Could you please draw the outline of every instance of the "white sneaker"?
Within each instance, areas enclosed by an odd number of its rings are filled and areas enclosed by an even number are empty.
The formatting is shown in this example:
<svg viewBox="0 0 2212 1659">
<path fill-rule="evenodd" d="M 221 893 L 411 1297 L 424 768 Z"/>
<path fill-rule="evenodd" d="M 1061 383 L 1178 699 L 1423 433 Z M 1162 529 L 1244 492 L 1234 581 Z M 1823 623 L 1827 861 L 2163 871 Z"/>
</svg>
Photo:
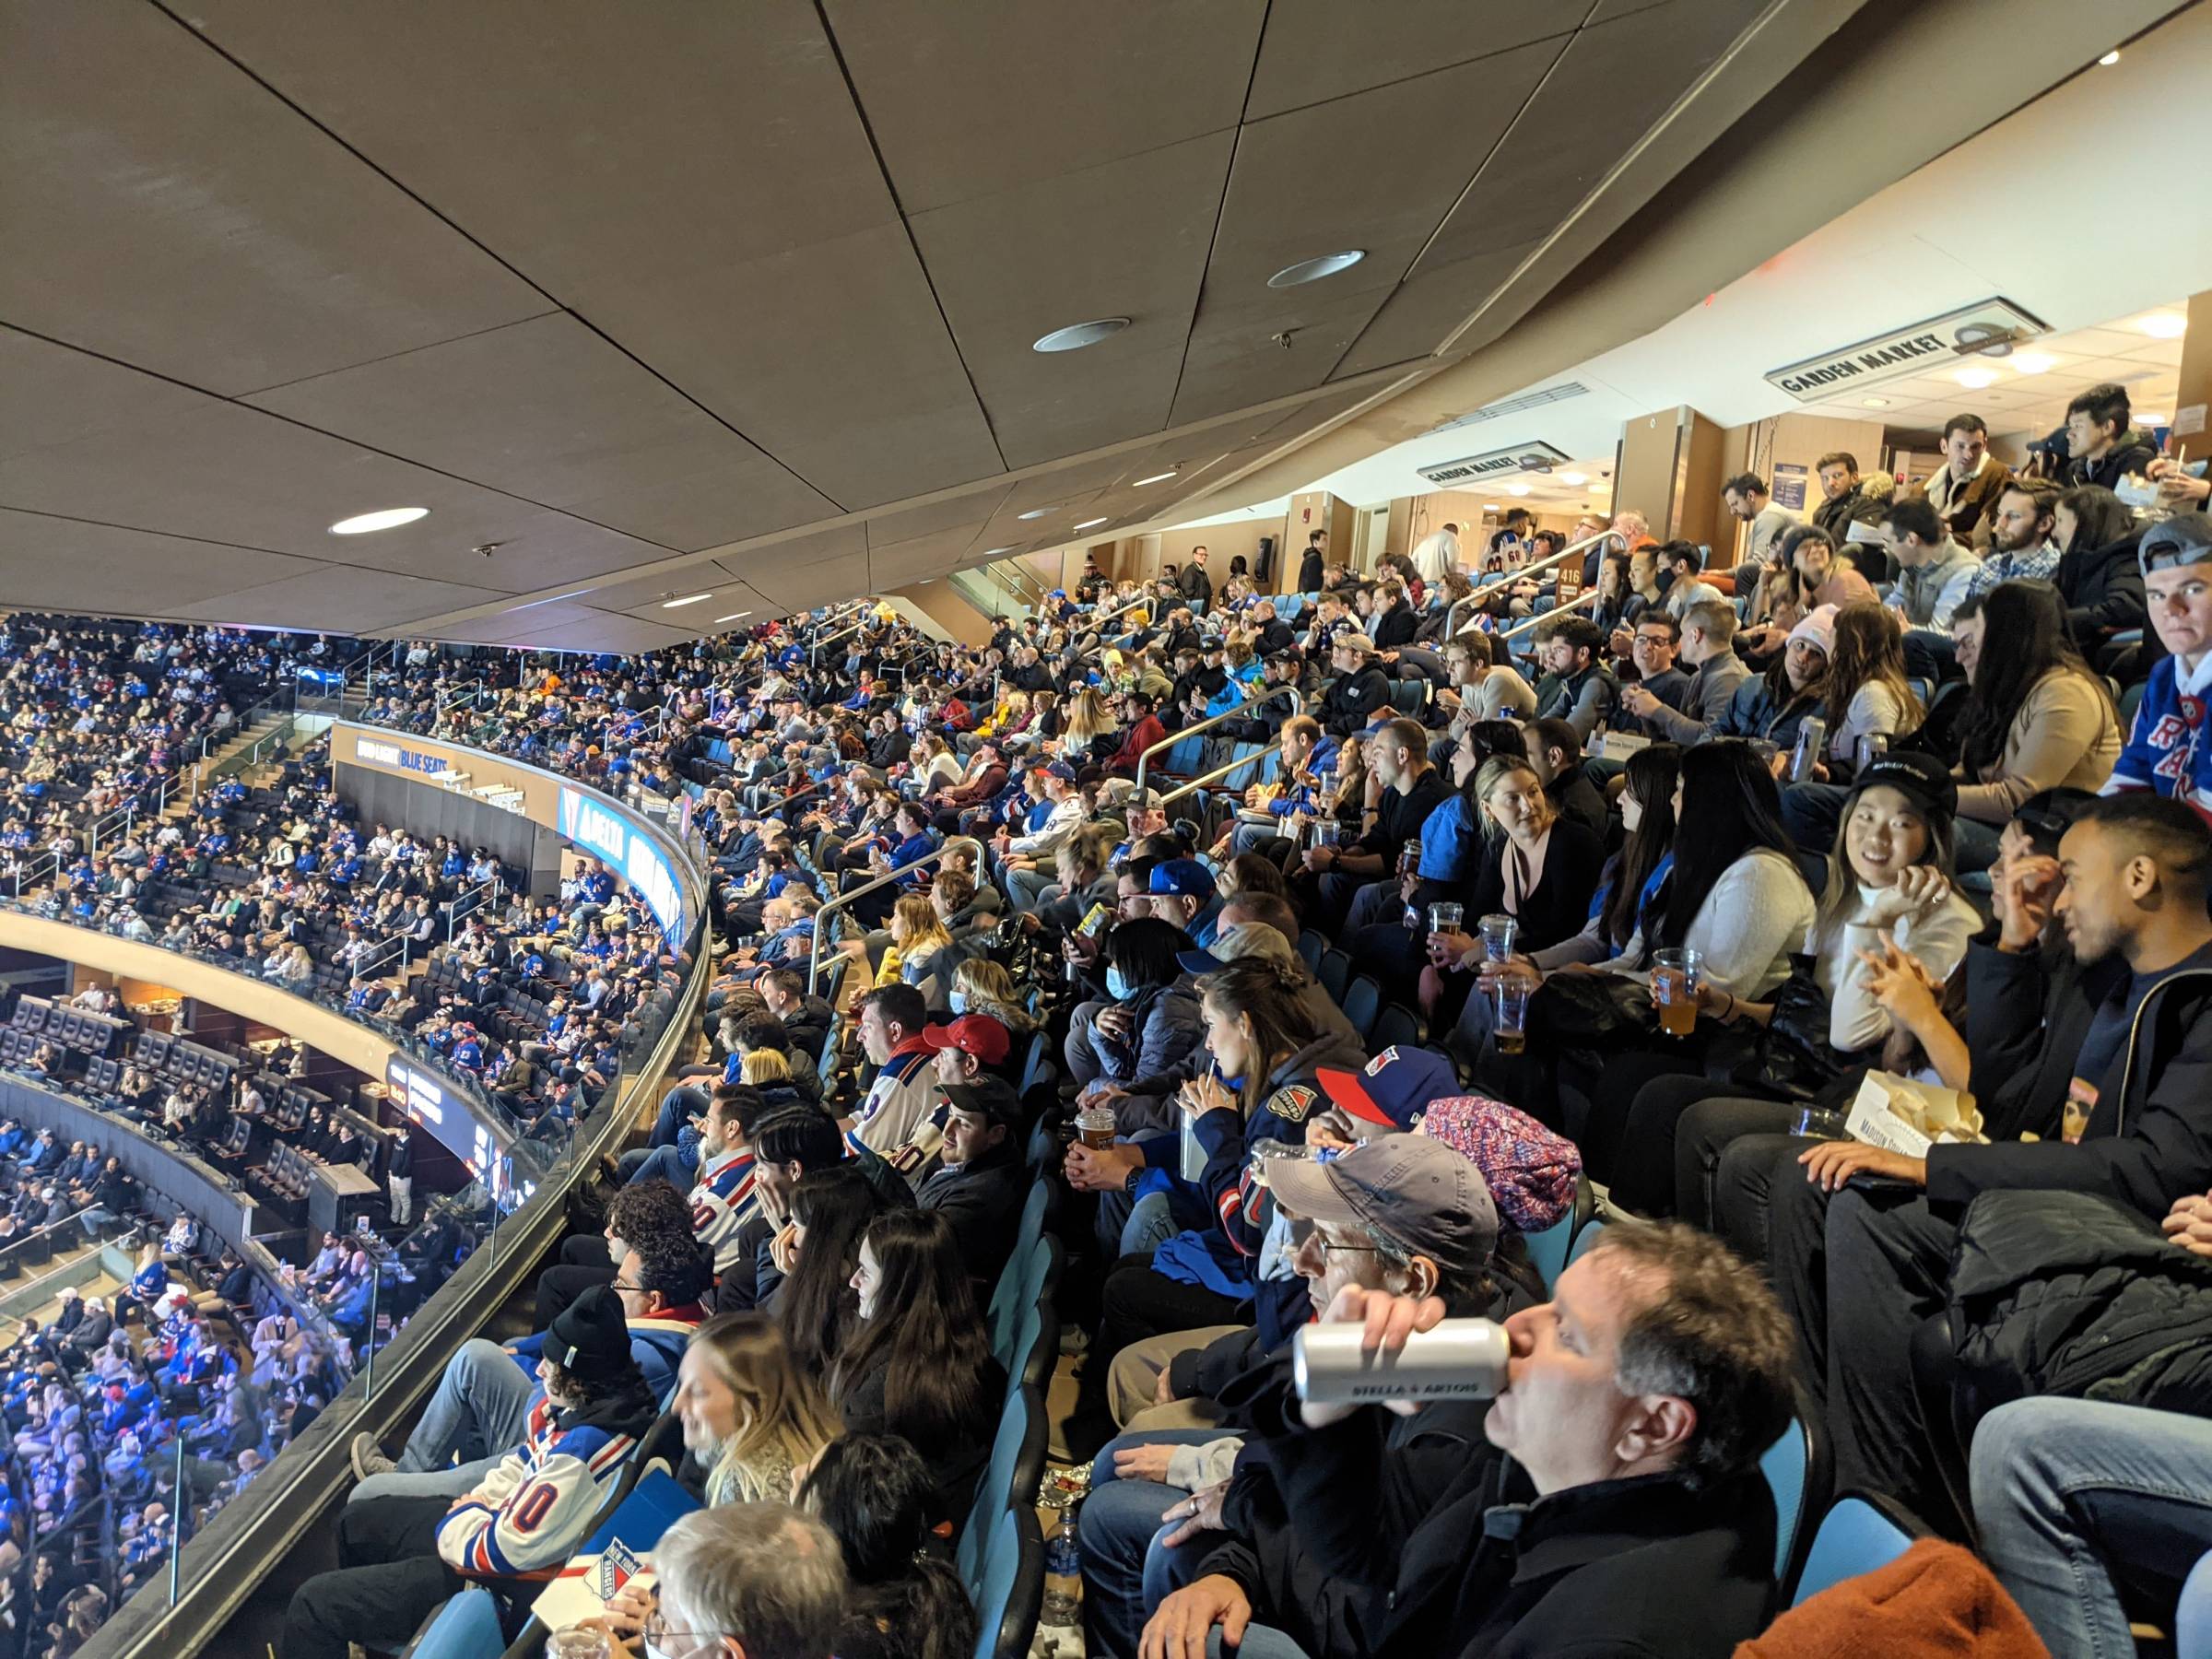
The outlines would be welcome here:
<svg viewBox="0 0 2212 1659">
<path fill-rule="evenodd" d="M 377 1475 L 392 1473 L 396 1469 L 396 1461 L 384 1453 L 373 1436 L 364 1431 L 354 1435 L 349 1447 L 349 1460 L 357 1479 L 366 1480 Z"/>
</svg>

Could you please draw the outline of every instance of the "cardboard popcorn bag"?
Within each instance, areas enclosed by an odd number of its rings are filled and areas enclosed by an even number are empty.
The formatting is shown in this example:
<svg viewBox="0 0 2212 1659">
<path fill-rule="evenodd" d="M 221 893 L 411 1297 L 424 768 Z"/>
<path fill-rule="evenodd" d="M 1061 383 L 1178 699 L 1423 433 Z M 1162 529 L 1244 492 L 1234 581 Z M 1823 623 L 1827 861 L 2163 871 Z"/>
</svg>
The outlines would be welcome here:
<svg viewBox="0 0 2212 1659">
<path fill-rule="evenodd" d="M 1936 1084 L 1924 1083 L 1877 1069 L 1865 1075 L 1847 1117 L 1847 1132 L 1853 1139 L 1914 1158 L 1924 1158 L 1931 1146 L 1940 1142 L 1959 1143 L 1985 1142 L 1982 1118 L 1971 1095 Z"/>
</svg>

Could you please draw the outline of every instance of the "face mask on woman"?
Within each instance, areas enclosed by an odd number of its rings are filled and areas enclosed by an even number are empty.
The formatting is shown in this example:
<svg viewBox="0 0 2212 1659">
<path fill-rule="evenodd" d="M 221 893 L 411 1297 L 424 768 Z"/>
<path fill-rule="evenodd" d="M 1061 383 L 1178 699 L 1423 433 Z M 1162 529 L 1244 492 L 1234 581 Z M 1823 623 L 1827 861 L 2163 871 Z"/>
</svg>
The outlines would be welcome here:
<svg viewBox="0 0 2212 1659">
<path fill-rule="evenodd" d="M 966 1014 L 969 1005 L 969 998 L 964 991 L 955 988 L 949 994 L 948 1001 L 950 1011 L 956 1016 Z"/>
<path fill-rule="evenodd" d="M 1128 1000 L 1132 994 L 1132 990 L 1119 965 L 1110 965 L 1105 978 L 1110 996 L 1117 1002 Z"/>
</svg>

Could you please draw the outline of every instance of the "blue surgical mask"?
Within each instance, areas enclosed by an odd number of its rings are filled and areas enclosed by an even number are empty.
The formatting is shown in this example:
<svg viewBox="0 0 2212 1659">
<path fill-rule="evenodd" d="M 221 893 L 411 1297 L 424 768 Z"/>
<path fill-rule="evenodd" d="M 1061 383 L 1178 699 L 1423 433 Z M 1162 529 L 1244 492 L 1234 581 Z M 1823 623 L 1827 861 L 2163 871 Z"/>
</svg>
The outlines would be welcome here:
<svg viewBox="0 0 2212 1659">
<path fill-rule="evenodd" d="M 1110 965 L 1107 971 L 1106 982 L 1110 996 L 1117 1002 L 1128 1000 L 1132 994 L 1132 990 L 1118 965 Z"/>
<path fill-rule="evenodd" d="M 969 1002 L 966 993 L 957 988 L 950 992 L 948 1001 L 950 1010 L 956 1017 L 967 1013 Z"/>
</svg>

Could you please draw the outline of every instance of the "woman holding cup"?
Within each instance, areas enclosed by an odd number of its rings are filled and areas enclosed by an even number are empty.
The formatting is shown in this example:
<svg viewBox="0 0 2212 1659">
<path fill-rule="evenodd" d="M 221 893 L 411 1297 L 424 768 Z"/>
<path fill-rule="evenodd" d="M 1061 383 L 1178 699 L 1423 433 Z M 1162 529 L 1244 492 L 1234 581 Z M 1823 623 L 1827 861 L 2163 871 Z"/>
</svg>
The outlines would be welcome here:
<svg viewBox="0 0 2212 1659">
<path fill-rule="evenodd" d="M 1485 964 L 1500 970 L 1519 954 L 1556 945 L 1583 925 L 1604 861 L 1602 845 L 1587 828 L 1560 817 L 1532 765 L 1523 757 L 1495 754 L 1468 773 L 1469 762 L 1454 753 L 1454 772 L 1462 792 L 1432 814 L 1423 831 L 1423 871 L 1430 865 L 1430 832 L 1447 818 L 1471 824 L 1476 840 L 1467 851 L 1465 877 L 1446 893 L 1420 892 L 1425 927 L 1418 942 L 1427 961 L 1418 970 L 1418 994 L 1424 1012 L 1436 1020 L 1455 1016 Z"/>
<path fill-rule="evenodd" d="M 1344 943 L 1353 960 L 1400 999 L 1420 994 L 1424 965 L 1478 960 L 1483 942 L 1467 929 L 1469 919 L 1500 915 L 1512 921 L 1490 924 L 1492 938 L 1510 956 L 1515 940 L 1530 947 L 1554 944 L 1581 926 L 1606 853 L 1591 831 L 1559 818 L 1533 766 L 1518 756 L 1496 755 L 1478 760 L 1478 747 L 1463 740 L 1452 748 L 1452 782 L 1458 786 L 1421 824 L 1419 863 L 1399 880 L 1407 919 L 1354 929 Z"/>
</svg>

